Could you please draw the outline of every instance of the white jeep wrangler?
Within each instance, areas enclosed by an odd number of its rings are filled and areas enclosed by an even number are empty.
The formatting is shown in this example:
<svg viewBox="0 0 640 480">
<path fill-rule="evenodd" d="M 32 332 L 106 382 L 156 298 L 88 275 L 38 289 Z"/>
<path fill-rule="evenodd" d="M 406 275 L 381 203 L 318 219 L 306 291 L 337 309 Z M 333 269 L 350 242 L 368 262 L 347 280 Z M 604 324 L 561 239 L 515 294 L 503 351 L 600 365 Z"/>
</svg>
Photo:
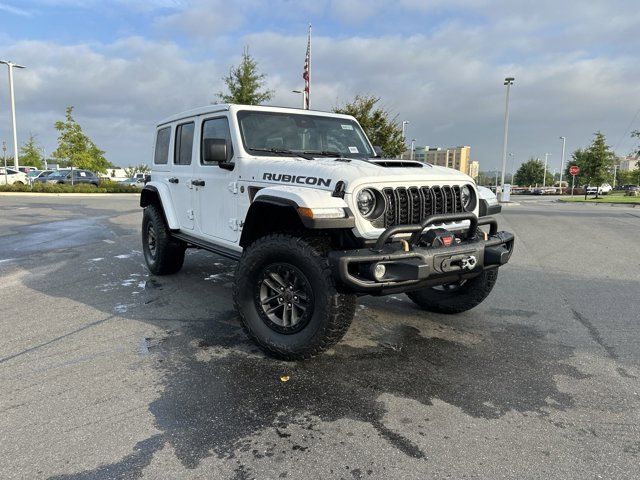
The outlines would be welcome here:
<svg viewBox="0 0 640 480">
<path fill-rule="evenodd" d="M 475 307 L 487 297 L 497 280 L 498 267 L 509 261 L 515 237 L 509 232 L 497 232 L 497 222 L 491 217 L 478 218 L 480 200 L 473 180 L 459 171 L 413 161 L 382 159 L 353 116 L 285 108 L 232 105 L 212 105 L 175 115 L 162 121 L 157 128 L 152 172 L 142 191 L 140 204 L 143 209 L 142 240 L 145 259 L 152 275 L 174 274 L 182 268 L 186 247 L 202 248 L 239 261 L 235 275 L 233 298 L 245 331 L 265 352 L 282 359 L 304 359 L 316 354 L 338 342 L 350 327 L 358 295 L 405 293 L 422 309 L 443 313 L 459 313 Z M 477 228 L 488 224 L 489 232 Z"/>
</svg>

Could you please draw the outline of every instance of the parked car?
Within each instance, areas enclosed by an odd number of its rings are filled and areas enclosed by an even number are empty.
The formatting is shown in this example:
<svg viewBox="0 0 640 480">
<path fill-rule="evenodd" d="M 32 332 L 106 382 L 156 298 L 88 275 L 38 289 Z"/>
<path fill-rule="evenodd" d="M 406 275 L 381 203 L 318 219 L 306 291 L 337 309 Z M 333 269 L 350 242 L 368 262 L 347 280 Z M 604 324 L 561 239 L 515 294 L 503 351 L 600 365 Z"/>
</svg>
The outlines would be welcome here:
<svg viewBox="0 0 640 480">
<path fill-rule="evenodd" d="M 144 181 L 144 177 L 140 178 L 133 177 L 123 180 L 119 181 L 118 183 L 125 185 L 134 186 L 141 189 L 143 188 L 145 183 Z"/>
<path fill-rule="evenodd" d="M 73 170 L 73 184 L 90 184 L 97 187 L 100 182 L 99 178 L 93 173 L 87 170 Z M 47 177 L 46 177 L 45 183 L 62 184 L 72 184 L 72 174 L 70 169 L 61 170 L 55 171 Z"/>
<path fill-rule="evenodd" d="M 53 173 L 53 170 L 33 170 L 28 173 L 28 179 L 30 183 L 30 184 L 44 182 L 47 177 L 52 173 Z"/>
<path fill-rule="evenodd" d="M 640 196 L 640 186 L 633 185 L 629 185 L 625 193 L 626 196 Z"/>
<path fill-rule="evenodd" d="M 613 189 L 611 185 L 607 183 L 603 183 L 602 185 L 598 187 L 594 186 L 587 186 L 587 194 L 599 194 L 606 194 L 610 193 Z"/>
<path fill-rule="evenodd" d="M 8 185 L 17 184 L 25 184 L 25 185 L 29 183 L 27 175 L 23 172 L 16 170 L 12 168 L 6 168 L 6 178 L 5 175 L 5 168 L 0 166 L 0 185 L 10 184 Z"/>
<path fill-rule="evenodd" d="M 20 166 L 19 165 L 18 170 L 26 174 L 27 175 L 32 171 L 39 170 L 35 167 L 29 166 Z"/>
</svg>

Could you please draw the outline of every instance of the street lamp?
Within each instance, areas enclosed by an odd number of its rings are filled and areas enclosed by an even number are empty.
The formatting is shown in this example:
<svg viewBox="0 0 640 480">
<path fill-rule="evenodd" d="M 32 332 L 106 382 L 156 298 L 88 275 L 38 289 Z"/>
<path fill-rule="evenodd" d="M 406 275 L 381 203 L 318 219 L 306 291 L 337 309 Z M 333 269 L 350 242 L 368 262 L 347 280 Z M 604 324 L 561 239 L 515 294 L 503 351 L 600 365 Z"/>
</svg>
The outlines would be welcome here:
<svg viewBox="0 0 640 480">
<path fill-rule="evenodd" d="M 302 108 L 304 109 L 305 106 L 304 91 L 298 90 L 292 90 L 292 93 L 301 94 L 302 96 Z"/>
<path fill-rule="evenodd" d="M 6 64 L 8 67 L 9 81 L 10 95 L 10 99 L 12 122 L 13 135 L 14 151 L 14 165 L 17 171 L 19 166 L 18 161 L 18 154 L 17 133 L 16 126 L 15 103 L 14 96 L 13 73 L 13 68 L 25 69 L 25 67 L 21 65 L 16 64 L 10 61 L 0 60 L 0 64 Z"/>
<path fill-rule="evenodd" d="M 416 139 L 412 139 L 411 142 L 411 155 L 410 159 L 413 160 L 414 160 L 415 145 Z"/>
<path fill-rule="evenodd" d="M 545 163 L 543 181 L 543 188 L 546 187 L 546 179 L 547 167 L 548 157 L 552 154 L 546 153 L 545 154 Z"/>
<path fill-rule="evenodd" d="M 509 111 L 509 102 L 510 86 L 513 85 L 515 78 L 513 77 L 506 77 L 504 80 L 504 84 L 506 87 L 506 98 L 505 111 L 504 134 L 503 147 L 502 170 L 501 181 L 502 189 L 504 189 L 505 174 L 507 157 L 508 133 Z M 502 201 L 502 198 L 499 199 Z"/>
<path fill-rule="evenodd" d="M 562 140 L 562 155 L 561 159 L 560 180 L 560 184 L 559 182 L 560 190 L 560 194 L 562 194 L 562 182 L 564 165 L 565 153 L 565 149 L 566 139 L 563 135 L 558 138 Z"/>
<path fill-rule="evenodd" d="M 402 135 L 403 143 L 405 140 L 405 127 L 411 122 L 404 120 L 406 121 L 402 121 Z"/>
</svg>

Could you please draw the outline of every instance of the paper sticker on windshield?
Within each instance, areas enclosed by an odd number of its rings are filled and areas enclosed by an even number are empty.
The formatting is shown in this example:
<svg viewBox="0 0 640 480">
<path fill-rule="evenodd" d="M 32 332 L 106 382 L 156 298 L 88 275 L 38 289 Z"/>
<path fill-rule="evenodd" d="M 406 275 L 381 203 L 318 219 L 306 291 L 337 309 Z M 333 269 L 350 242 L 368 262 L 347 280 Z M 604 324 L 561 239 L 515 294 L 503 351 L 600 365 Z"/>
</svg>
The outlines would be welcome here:
<svg viewBox="0 0 640 480">
<path fill-rule="evenodd" d="M 352 153 L 359 153 L 358 148 L 354 146 L 349 146 L 348 148 L 351 154 Z"/>
<path fill-rule="evenodd" d="M 344 130 L 353 130 L 353 126 L 349 124 L 341 124 L 341 128 Z"/>
</svg>

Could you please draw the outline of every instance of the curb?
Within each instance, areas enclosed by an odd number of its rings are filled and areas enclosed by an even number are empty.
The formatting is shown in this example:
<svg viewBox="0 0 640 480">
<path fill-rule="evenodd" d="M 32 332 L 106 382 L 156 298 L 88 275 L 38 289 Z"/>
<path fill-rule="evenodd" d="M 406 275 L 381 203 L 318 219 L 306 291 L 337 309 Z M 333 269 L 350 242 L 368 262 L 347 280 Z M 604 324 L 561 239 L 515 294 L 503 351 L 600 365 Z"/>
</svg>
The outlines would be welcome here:
<svg viewBox="0 0 640 480">
<path fill-rule="evenodd" d="M 558 199 L 555 203 L 561 203 L 569 205 L 600 205 L 616 207 L 640 208 L 640 203 L 635 203 L 613 202 L 600 202 L 578 201 L 570 201 Z"/>
</svg>

